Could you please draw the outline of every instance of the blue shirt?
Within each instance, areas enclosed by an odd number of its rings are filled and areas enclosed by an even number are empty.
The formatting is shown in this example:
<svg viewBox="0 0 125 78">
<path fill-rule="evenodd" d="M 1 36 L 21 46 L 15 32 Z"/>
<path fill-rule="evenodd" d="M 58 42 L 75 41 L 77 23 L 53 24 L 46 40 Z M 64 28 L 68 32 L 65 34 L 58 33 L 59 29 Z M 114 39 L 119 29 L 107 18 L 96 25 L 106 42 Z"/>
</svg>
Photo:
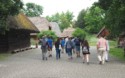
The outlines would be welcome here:
<svg viewBox="0 0 125 78">
<path fill-rule="evenodd" d="M 65 40 L 61 40 L 61 46 L 64 46 L 65 44 Z"/>
<path fill-rule="evenodd" d="M 53 43 L 53 40 L 52 39 L 48 39 L 48 42 L 47 40 L 49 47 L 52 47 Z"/>
</svg>

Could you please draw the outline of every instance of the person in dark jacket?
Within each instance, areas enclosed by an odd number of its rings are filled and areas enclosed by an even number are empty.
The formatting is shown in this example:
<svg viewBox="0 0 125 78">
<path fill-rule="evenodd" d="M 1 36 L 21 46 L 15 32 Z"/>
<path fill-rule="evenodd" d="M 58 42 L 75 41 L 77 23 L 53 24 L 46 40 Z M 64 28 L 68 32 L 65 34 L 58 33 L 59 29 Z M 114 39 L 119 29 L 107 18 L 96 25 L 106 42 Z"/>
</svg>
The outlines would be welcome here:
<svg viewBox="0 0 125 78">
<path fill-rule="evenodd" d="M 56 54 L 56 58 L 57 60 L 60 59 L 60 45 L 61 47 L 60 42 L 60 40 L 59 37 L 55 43 Z"/>
<path fill-rule="evenodd" d="M 78 38 L 77 38 L 74 40 L 75 44 L 75 48 L 77 56 L 78 57 L 80 57 L 80 45 L 81 47 L 80 43 L 80 39 Z"/>
</svg>

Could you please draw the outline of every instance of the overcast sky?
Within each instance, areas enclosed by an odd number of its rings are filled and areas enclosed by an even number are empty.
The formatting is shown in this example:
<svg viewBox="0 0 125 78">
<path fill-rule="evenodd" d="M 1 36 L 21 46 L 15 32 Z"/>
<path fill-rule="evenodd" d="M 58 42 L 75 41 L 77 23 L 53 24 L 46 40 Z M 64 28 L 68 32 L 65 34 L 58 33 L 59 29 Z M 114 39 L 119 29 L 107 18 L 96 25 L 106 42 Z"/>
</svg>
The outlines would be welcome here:
<svg viewBox="0 0 125 78">
<path fill-rule="evenodd" d="M 73 14 L 76 18 L 78 14 L 82 9 L 86 9 L 86 8 L 91 6 L 93 3 L 99 1 L 97 0 L 23 0 L 24 4 L 29 3 L 27 2 L 32 2 L 37 4 L 43 6 L 44 10 L 43 8 L 43 12 L 42 17 L 44 17 L 48 15 L 51 16 L 53 14 L 57 13 L 57 12 L 61 13 L 62 11 L 65 12 L 68 10 L 71 12 L 73 12 Z"/>
</svg>

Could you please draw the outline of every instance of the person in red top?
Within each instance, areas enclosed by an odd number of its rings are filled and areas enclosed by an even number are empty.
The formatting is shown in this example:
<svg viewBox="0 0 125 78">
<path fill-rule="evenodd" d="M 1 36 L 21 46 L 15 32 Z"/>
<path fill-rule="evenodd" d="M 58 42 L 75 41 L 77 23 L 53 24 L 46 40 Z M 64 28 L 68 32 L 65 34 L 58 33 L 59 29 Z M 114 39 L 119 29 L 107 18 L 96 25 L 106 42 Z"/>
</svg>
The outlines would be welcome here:
<svg viewBox="0 0 125 78">
<path fill-rule="evenodd" d="M 107 47 L 107 43 L 105 38 L 102 38 L 104 37 L 100 35 L 99 37 L 98 35 L 99 40 L 98 38 L 97 46 L 98 58 L 100 62 L 98 63 L 100 64 L 104 64 L 105 62 L 105 54 Z"/>
</svg>

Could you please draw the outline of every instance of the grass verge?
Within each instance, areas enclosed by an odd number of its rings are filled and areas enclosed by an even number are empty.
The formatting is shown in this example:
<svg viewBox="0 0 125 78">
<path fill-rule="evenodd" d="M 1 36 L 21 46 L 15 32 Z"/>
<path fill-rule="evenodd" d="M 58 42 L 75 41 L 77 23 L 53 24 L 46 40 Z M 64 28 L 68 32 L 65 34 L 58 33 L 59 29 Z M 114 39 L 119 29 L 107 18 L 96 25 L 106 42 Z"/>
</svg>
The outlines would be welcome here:
<svg viewBox="0 0 125 78">
<path fill-rule="evenodd" d="M 110 54 L 121 60 L 124 60 L 125 62 L 125 58 L 123 48 L 111 48 L 110 50 Z"/>
<path fill-rule="evenodd" d="M 7 59 L 7 57 L 11 55 L 12 54 L 6 53 L 0 53 L 0 61 Z"/>
</svg>

